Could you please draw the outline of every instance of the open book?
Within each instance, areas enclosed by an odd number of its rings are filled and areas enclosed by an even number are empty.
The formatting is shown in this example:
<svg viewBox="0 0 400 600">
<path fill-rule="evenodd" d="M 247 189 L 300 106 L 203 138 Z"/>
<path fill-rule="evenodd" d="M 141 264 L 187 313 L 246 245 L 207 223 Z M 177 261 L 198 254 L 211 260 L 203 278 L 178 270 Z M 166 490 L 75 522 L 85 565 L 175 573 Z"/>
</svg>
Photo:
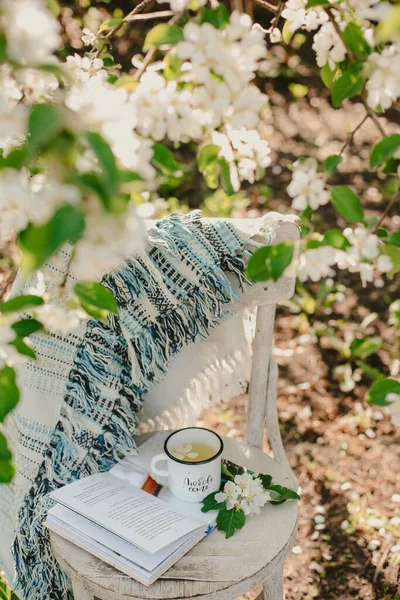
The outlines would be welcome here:
<svg viewBox="0 0 400 600">
<path fill-rule="evenodd" d="M 139 447 L 139 455 L 113 468 L 110 472 L 93 475 L 65 486 L 49 494 L 56 504 L 48 513 L 45 524 L 51 530 L 147 586 L 152 583 L 214 528 L 216 512 L 201 513 L 201 503 L 186 503 L 174 497 L 168 488 L 157 483 L 150 477 L 146 465 L 148 457 L 154 454 L 154 438 Z"/>
</svg>

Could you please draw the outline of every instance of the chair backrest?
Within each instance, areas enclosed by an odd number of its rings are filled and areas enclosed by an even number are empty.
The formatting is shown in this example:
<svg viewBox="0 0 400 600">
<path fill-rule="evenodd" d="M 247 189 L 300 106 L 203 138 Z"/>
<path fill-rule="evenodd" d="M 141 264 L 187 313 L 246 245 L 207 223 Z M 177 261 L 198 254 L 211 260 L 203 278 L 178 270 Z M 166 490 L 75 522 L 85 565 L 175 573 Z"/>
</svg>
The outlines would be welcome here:
<svg viewBox="0 0 400 600">
<path fill-rule="evenodd" d="M 276 282 L 259 283 L 254 286 L 253 298 L 258 307 L 257 312 L 255 336 L 254 340 L 252 370 L 249 388 L 249 395 L 247 421 L 247 442 L 261 449 L 263 443 L 265 418 L 267 412 L 267 427 L 269 435 L 269 441 L 274 453 L 278 456 L 279 462 L 287 462 L 279 432 L 279 428 L 276 416 L 276 401 L 277 367 L 271 356 L 276 304 L 292 297 L 295 286 L 295 277 L 282 277 Z M 299 238 L 299 229 L 295 224 L 283 222 L 278 229 L 274 244 L 289 240 L 294 241 Z"/>
</svg>

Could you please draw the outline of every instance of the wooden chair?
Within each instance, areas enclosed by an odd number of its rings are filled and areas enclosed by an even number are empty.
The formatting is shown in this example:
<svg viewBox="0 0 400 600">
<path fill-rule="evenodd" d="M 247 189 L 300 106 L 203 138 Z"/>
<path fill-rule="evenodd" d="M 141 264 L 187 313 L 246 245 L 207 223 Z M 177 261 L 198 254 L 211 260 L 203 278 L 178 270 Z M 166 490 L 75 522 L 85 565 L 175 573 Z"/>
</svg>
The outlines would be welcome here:
<svg viewBox="0 0 400 600">
<path fill-rule="evenodd" d="M 294 543 L 297 530 L 298 502 L 289 502 L 275 507 L 268 505 L 259 516 L 249 518 L 244 528 L 227 541 L 221 532 L 215 531 L 176 563 L 164 576 L 149 587 L 144 586 L 55 534 L 51 533 L 52 547 L 59 564 L 72 580 L 75 600 L 202 600 L 231 600 L 259 586 L 264 586 L 257 600 L 284 600 L 282 576 L 284 562 Z M 224 456 L 256 472 L 269 473 L 280 484 L 296 488 L 296 480 L 287 460 L 280 433 L 277 412 L 277 364 L 271 356 L 271 351 L 276 303 L 293 296 L 294 280 L 290 278 L 282 278 L 277 282 L 255 285 L 243 302 L 258 305 L 247 418 L 247 443 L 224 437 Z M 297 227 L 291 223 L 283 223 L 278 231 L 276 243 L 286 239 L 295 239 L 299 236 Z M 265 421 L 273 459 L 262 451 Z"/>
</svg>

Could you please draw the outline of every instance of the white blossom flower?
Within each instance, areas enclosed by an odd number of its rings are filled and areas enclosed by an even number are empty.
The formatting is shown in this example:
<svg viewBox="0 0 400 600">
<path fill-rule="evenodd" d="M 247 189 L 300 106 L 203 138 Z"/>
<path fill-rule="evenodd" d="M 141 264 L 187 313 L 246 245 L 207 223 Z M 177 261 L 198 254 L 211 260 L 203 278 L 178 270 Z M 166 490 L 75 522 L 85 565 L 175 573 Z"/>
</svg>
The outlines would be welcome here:
<svg viewBox="0 0 400 600">
<path fill-rule="evenodd" d="M 27 134 L 28 118 L 28 108 L 21 103 L 23 96 L 23 91 L 14 76 L 9 65 L 3 64 L 0 68 L 0 147 L 6 155 L 13 147 L 22 144 Z"/>
<path fill-rule="evenodd" d="M 226 502 L 226 506 L 228 510 L 234 509 L 238 510 L 241 509 L 247 515 L 260 513 L 260 508 L 265 505 L 270 498 L 269 492 L 263 488 L 261 480 L 248 473 L 241 475 L 236 475 L 234 482 L 229 481 L 225 484 L 223 492 L 217 493 L 215 497 L 217 502 Z"/>
<path fill-rule="evenodd" d="M 133 204 L 129 204 L 125 213 L 118 215 L 112 215 L 104 210 L 98 201 L 93 199 L 88 204 L 88 212 L 86 216 L 86 224 L 84 236 L 77 242 L 74 252 L 73 269 L 74 275 L 79 279 L 99 279 L 107 272 L 111 271 L 121 265 L 128 258 L 143 250 L 144 246 L 144 234 L 141 222 L 137 215 Z"/>
<path fill-rule="evenodd" d="M 80 126 L 84 129 L 90 129 L 98 130 L 109 143 L 114 153 L 126 168 L 131 169 L 148 180 L 154 180 L 155 170 L 151 163 L 153 152 L 151 139 L 142 139 L 134 131 L 137 125 L 136 111 L 130 100 L 128 92 L 123 88 L 116 89 L 100 77 L 95 76 L 85 81 L 76 83 L 66 94 L 65 104 L 71 111 L 70 119 L 72 125 L 75 129 Z"/>
<path fill-rule="evenodd" d="M 380 106 L 386 111 L 400 96 L 400 79 L 398 75 L 398 66 L 400 59 L 400 42 L 383 49 L 381 53 L 375 52 L 370 55 L 368 62 L 372 72 L 366 84 L 367 96 L 367 103 L 372 109 Z"/>
<path fill-rule="evenodd" d="M 308 279 L 315 282 L 321 280 L 319 279 L 332 276 L 335 274 L 331 267 L 336 263 L 336 252 L 331 246 L 322 246 L 315 248 L 307 249 L 300 255 L 299 262 L 297 269 L 297 275 L 300 281 L 304 282 Z"/>
<path fill-rule="evenodd" d="M 310 158 L 303 161 L 296 161 L 293 166 L 293 173 L 291 182 L 287 189 L 289 195 L 293 198 L 292 209 L 303 211 L 309 206 L 315 211 L 319 206 L 327 204 L 330 199 L 330 194 L 325 188 L 325 182 L 324 175 L 317 172 L 318 164 L 314 158 Z"/>
<path fill-rule="evenodd" d="M 349 5 L 354 11 L 357 16 L 360 20 L 379 21 L 383 19 L 388 13 L 391 7 L 390 3 L 380 0 L 347 0 Z"/>
<path fill-rule="evenodd" d="M 2 325 L 0 328 L 0 370 L 6 366 L 13 366 L 19 359 L 19 355 L 16 349 L 13 345 L 9 345 L 16 339 L 16 334 L 14 330 L 6 325 Z"/>
<path fill-rule="evenodd" d="M 239 490 L 238 486 L 236 486 L 234 482 L 228 481 L 225 485 L 223 491 L 216 494 L 214 499 L 219 503 L 226 502 L 226 506 L 228 510 L 232 509 L 236 506 L 238 499 L 239 494 Z"/>
<path fill-rule="evenodd" d="M 176 13 L 182 12 L 187 8 L 193 8 L 193 10 L 197 10 L 200 7 L 204 6 L 207 2 L 207 0 L 166 0 L 169 2 L 171 10 Z M 165 1 L 163 0 L 157 0 L 157 2 L 162 3 Z"/>
<path fill-rule="evenodd" d="M 269 35 L 269 36 L 271 43 L 278 43 L 281 41 L 282 37 L 282 36 L 281 32 L 279 28 L 275 27 L 276 28 L 273 28 Z"/>
<path fill-rule="evenodd" d="M 288 0 L 285 5 L 282 15 L 289 23 L 289 29 L 293 32 L 300 28 L 306 29 L 310 31 L 316 29 L 328 20 L 328 15 L 319 7 L 315 7 L 311 9 L 307 10 L 306 9 L 307 0 Z"/>
<path fill-rule="evenodd" d="M 98 77 L 102 79 L 107 79 L 107 71 L 103 68 L 104 64 L 102 59 L 98 58 L 91 58 L 87 56 L 82 57 L 77 54 L 73 55 L 67 56 L 66 63 L 75 81 L 80 81 L 84 82 L 93 77 Z"/>
<path fill-rule="evenodd" d="M 50 302 L 37 307 L 34 309 L 33 314 L 43 325 L 48 332 L 53 333 L 68 333 L 76 329 L 84 318 L 88 318 L 86 314 L 81 310 L 71 310 L 55 302 Z"/>
<path fill-rule="evenodd" d="M 12 59 L 24 65 L 33 65 L 44 64 L 50 61 L 54 61 L 53 53 L 58 47 L 61 41 L 60 33 L 60 26 L 57 20 L 47 8 L 45 2 L 41 0 L 2 0 L 3 22 L 6 31 L 7 45 L 7 52 Z"/>
<path fill-rule="evenodd" d="M 376 269 L 382 273 L 386 273 L 390 272 L 393 268 L 393 263 L 389 255 L 380 254 L 376 262 Z"/>
<path fill-rule="evenodd" d="M 385 398 L 385 400 L 391 403 L 388 407 L 389 411 L 391 414 L 391 421 L 395 426 L 400 426 L 400 394 L 396 393 L 388 393 Z"/>
<path fill-rule="evenodd" d="M 192 449 L 193 448 L 192 444 L 182 444 L 177 446 L 176 446 L 174 450 L 171 450 L 171 454 L 176 458 L 180 460 L 184 460 L 186 459 L 193 460 L 198 457 L 199 454 L 197 452 L 193 452 Z"/>
<path fill-rule="evenodd" d="M 29 173 L 27 169 L 23 169 L 19 171 L 12 169 L 4 169 L 0 175 L 0 242 L 9 241 L 15 232 L 19 232 L 27 227 L 32 209 L 32 192 L 29 179 Z"/>
<path fill-rule="evenodd" d="M 318 32 L 314 35 L 312 47 L 316 53 L 316 60 L 319 67 L 323 67 L 327 62 L 329 66 L 333 71 L 338 63 L 342 62 L 345 59 L 347 51 L 346 47 L 330 21 L 322 25 Z"/>
<path fill-rule="evenodd" d="M 379 238 L 374 234 L 369 232 L 364 226 L 360 225 L 353 230 L 352 228 L 346 228 L 343 232 L 344 235 L 353 246 L 349 249 L 348 253 L 357 260 L 361 260 L 363 258 L 371 260 L 377 258 L 379 254 Z"/>
<path fill-rule="evenodd" d="M 18 69 L 15 74 L 16 80 L 20 87 L 24 99 L 24 103 L 29 104 L 34 104 L 40 101 L 46 101 L 51 100 L 59 86 L 58 78 L 54 74 L 43 70 L 31 68 Z"/>
<path fill-rule="evenodd" d="M 28 170 L 24 168 L 19 171 L 14 169 L 5 169 L 0 175 L 0 240 L 8 240 L 16 233 L 25 229 L 30 222 L 40 225 L 48 221 L 59 206 L 66 203 L 74 203 L 79 201 L 80 195 L 78 190 L 75 186 L 61 184 L 54 180 L 50 181 L 42 173 L 30 179 Z"/>
<path fill-rule="evenodd" d="M 95 44 L 96 40 L 96 36 L 91 30 L 86 27 L 87 28 L 83 28 L 82 33 L 81 39 L 84 45 L 87 46 L 92 46 Z"/>
</svg>

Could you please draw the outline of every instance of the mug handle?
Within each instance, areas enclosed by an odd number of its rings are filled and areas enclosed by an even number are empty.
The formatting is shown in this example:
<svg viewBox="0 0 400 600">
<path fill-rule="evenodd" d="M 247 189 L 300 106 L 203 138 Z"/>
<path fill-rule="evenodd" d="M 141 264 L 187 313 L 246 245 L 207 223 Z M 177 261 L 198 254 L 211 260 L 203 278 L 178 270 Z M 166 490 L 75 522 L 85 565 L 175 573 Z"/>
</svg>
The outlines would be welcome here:
<svg viewBox="0 0 400 600">
<path fill-rule="evenodd" d="M 156 475 L 163 476 L 168 476 L 168 470 L 159 469 L 155 466 L 158 462 L 162 461 L 166 461 L 168 457 L 165 453 L 155 455 L 152 459 L 151 462 L 150 470 Z"/>
</svg>

